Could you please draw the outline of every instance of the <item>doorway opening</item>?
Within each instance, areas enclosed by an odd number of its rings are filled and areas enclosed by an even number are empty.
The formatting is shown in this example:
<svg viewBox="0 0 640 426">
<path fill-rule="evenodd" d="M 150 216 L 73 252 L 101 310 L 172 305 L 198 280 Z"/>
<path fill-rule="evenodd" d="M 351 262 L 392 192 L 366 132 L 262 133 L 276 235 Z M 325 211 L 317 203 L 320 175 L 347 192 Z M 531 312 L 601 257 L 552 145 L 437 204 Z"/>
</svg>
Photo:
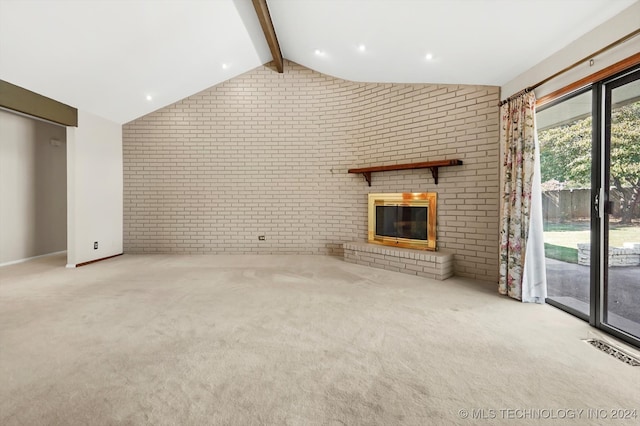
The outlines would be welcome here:
<svg viewBox="0 0 640 426">
<path fill-rule="evenodd" d="M 67 184 L 66 127 L 5 110 L 0 109 L 0 200 L 0 227 L 3 231 L 0 235 L 0 267 L 44 256 L 57 255 L 63 266 L 66 260 L 64 253 L 67 249 Z"/>
</svg>

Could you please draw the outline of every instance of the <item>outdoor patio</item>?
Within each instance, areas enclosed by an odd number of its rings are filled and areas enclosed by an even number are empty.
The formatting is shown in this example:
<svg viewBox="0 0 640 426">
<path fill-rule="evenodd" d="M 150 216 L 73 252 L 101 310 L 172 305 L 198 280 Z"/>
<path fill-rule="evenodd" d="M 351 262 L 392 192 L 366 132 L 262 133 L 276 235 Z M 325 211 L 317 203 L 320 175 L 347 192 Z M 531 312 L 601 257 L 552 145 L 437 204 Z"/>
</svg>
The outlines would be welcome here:
<svg viewBox="0 0 640 426">
<path fill-rule="evenodd" d="M 617 328 L 621 328 L 636 336 L 640 336 L 640 278 L 640 267 L 617 267 L 609 269 L 608 303 L 609 314 L 607 323 Z M 548 297 L 565 305 L 582 312 L 588 313 L 590 296 L 589 267 L 572 263 L 546 258 L 546 265 L 548 284 Z"/>
</svg>

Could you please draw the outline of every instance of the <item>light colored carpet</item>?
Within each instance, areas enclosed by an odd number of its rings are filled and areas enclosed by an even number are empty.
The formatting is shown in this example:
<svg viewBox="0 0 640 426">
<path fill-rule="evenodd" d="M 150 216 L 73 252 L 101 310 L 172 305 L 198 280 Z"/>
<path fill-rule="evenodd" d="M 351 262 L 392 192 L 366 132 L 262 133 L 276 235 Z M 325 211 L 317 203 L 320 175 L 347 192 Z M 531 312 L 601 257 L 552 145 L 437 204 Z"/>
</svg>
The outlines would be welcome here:
<svg viewBox="0 0 640 426">
<path fill-rule="evenodd" d="M 318 256 L 124 256 L 72 270 L 63 268 L 64 259 L 58 256 L 0 269 L 0 423 L 4 425 L 171 424 L 292 424 L 297 425 L 374 424 L 551 424 L 550 420 L 517 419 L 525 416 L 570 415 L 556 410 L 586 410 L 561 424 L 637 424 L 640 420 L 589 419 L 587 410 L 640 409 L 640 368 L 625 364 L 581 341 L 595 334 L 587 324 L 552 307 L 519 303 L 496 294 L 495 285 L 455 277 L 443 282 L 349 264 L 337 258 Z M 476 420 L 463 418 L 467 409 Z"/>
</svg>

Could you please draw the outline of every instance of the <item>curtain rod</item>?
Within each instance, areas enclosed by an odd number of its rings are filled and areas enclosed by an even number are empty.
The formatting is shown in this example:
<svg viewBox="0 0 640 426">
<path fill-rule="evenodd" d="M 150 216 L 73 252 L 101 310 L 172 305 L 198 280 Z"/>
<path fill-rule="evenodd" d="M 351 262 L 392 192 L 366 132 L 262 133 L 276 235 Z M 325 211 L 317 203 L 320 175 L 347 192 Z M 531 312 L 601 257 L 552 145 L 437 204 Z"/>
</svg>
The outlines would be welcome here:
<svg viewBox="0 0 640 426">
<path fill-rule="evenodd" d="M 501 106 L 507 103 L 514 98 L 515 98 L 531 91 L 564 73 L 608 50 L 633 38 L 640 34 L 640 28 L 639 28 L 593 53 L 579 60 L 565 68 L 531 86 L 527 87 L 503 100 L 497 106 Z"/>
</svg>

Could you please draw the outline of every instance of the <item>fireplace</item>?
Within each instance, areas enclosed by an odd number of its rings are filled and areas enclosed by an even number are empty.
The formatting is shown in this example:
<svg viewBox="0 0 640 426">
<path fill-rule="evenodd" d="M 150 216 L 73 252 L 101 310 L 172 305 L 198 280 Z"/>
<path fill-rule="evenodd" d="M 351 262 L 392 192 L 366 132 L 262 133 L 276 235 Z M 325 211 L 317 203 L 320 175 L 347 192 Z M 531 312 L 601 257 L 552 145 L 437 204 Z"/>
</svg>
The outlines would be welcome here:
<svg viewBox="0 0 640 426">
<path fill-rule="evenodd" d="M 369 194 L 368 211 L 368 242 L 400 247 L 436 251 L 436 193 L 379 193 L 377 194 Z"/>
</svg>

